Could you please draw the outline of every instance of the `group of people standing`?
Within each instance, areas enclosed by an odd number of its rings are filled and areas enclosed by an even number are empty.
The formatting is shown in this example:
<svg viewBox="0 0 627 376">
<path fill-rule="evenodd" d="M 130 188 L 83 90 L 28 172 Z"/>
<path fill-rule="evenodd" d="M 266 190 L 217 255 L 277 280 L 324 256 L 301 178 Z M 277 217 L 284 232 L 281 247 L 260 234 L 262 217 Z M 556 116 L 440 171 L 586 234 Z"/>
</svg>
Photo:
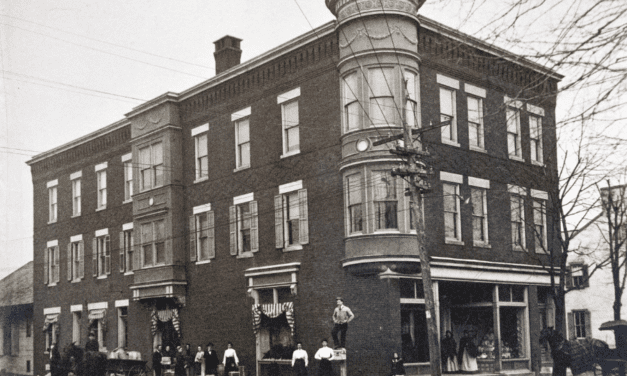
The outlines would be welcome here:
<svg viewBox="0 0 627 376">
<path fill-rule="evenodd" d="M 478 348 L 474 341 L 473 337 L 468 330 L 463 331 L 463 336 L 460 341 L 459 349 L 457 349 L 457 345 L 452 333 L 449 329 L 441 343 L 441 352 L 444 369 L 444 372 L 450 372 L 448 373 L 458 372 L 473 373 L 478 371 L 477 357 L 478 355 Z"/>
<path fill-rule="evenodd" d="M 190 344 L 187 344 L 184 349 L 181 345 L 177 346 L 176 352 L 172 351 L 169 345 L 164 349 L 159 344 L 153 353 L 152 357 L 152 361 L 154 376 L 161 376 L 164 370 L 169 368 L 173 368 L 176 376 L 194 376 L 199 375 L 203 376 L 218 375 L 218 367 L 221 363 L 217 353 L 213 348 L 214 344 L 210 342 L 206 346 L 206 350 L 203 350 L 201 345 L 197 346 L 197 350 L 194 354 Z M 222 362 L 225 368 L 225 373 L 227 376 L 229 372 L 238 370 L 239 360 L 231 342 L 229 342 Z"/>
</svg>

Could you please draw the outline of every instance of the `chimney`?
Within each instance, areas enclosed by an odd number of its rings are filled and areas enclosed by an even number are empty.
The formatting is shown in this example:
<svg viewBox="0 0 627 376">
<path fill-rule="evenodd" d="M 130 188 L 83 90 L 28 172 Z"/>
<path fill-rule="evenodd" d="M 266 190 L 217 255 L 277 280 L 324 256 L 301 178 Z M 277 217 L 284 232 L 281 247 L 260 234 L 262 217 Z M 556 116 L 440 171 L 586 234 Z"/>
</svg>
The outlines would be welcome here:
<svg viewBox="0 0 627 376">
<path fill-rule="evenodd" d="M 240 64 L 242 50 L 240 48 L 240 42 L 243 40 L 227 35 L 214 42 L 215 48 L 214 56 L 216 65 L 216 75 L 217 75 L 235 66 Z"/>
</svg>

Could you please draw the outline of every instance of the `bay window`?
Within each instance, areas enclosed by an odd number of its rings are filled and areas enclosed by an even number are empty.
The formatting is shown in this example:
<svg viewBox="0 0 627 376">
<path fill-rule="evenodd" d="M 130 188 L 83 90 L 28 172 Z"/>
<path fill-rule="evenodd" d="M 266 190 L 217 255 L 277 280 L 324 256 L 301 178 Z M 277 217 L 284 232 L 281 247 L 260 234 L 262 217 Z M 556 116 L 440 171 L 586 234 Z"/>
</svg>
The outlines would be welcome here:
<svg viewBox="0 0 627 376">
<path fill-rule="evenodd" d="M 369 70 L 369 87 L 370 91 L 369 98 L 369 116 L 371 125 L 375 126 L 379 125 L 396 124 L 396 113 L 398 112 L 394 98 L 394 88 L 398 86 L 394 79 L 394 68 L 373 68 Z"/>
<path fill-rule="evenodd" d="M 140 190 L 144 191 L 153 188 L 163 186 L 164 182 L 164 169 L 163 146 L 163 142 L 156 142 L 156 143 L 139 148 L 140 167 L 139 165 L 140 173 Z"/>
<path fill-rule="evenodd" d="M 163 219 L 141 224 L 141 249 L 142 263 L 143 267 L 147 267 L 165 264 L 166 258 L 165 251 L 165 220 Z"/>
<path fill-rule="evenodd" d="M 372 173 L 374 189 L 374 196 L 373 201 L 375 221 L 375 230 L 394 229 L 398 229 L 398 204 L 396 182 L 397 179 L 391 175 L 390 171 L 373 171 Z"/>
</svg>

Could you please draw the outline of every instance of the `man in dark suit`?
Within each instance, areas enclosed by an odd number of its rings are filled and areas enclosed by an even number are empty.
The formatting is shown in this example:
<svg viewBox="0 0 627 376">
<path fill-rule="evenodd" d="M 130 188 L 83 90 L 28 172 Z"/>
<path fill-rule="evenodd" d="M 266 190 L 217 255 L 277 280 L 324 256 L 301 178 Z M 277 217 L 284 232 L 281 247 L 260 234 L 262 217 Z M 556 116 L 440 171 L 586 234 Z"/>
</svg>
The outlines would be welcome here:
<svg viewBox="0 0 627 376">
<path fill-rule="evenodd" d="M 94 332 L 90 332 L 88 336 L 88 340 L 85 347 L 85 351 L 99 352 L 99 344 L 97 340 Z"/>
<path fill-rule="evenodd" d="M 152 355 L 152 367 L 154 371 L 154 376 L 161 376 L 162 370 L 161 360 L 162 358 L 162 346 L 160 345 L 155 348 L 155 350 Z"/>
<path fill-rule="evenodd" d="M 207 345 L 207 349 L 204 356 L 205 362 L 205 375 L 209 376 L 210 375 L 217 375 L 217 369 L 220 362 L 219 358 L 216 351 L 212 349 L 214 345 L 210 341 Z"/>
</svg>

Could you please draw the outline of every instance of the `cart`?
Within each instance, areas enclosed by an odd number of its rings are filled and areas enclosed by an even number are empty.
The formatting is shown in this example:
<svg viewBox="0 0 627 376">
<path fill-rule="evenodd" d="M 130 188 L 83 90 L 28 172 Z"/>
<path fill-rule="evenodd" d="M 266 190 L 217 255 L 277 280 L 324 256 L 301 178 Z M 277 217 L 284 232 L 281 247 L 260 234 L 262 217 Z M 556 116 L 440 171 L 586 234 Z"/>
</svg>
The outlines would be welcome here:
<svg viewBox="0 0 627 376">
<path fill-rule="evenodd" d="M 151 375 L 150 368 L 146 364 L 147 362 L 142 360 L 126 359 L 107 359 L 107 376 L 146 376 Z"/>
</svg>

